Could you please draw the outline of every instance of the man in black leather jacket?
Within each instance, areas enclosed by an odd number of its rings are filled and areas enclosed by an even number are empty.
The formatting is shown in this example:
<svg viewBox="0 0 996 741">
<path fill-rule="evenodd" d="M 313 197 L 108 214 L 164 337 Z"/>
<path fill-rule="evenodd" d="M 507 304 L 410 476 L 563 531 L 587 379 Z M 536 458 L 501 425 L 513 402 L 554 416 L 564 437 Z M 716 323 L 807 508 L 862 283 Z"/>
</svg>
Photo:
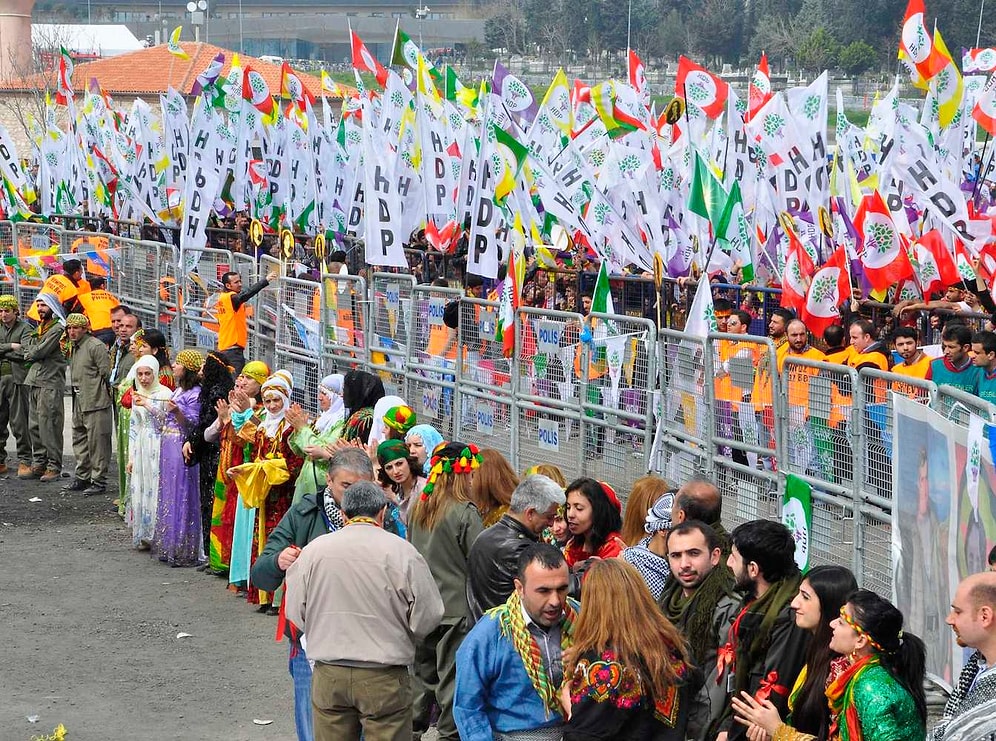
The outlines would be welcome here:
<svg viewBox="0 0 996 741">
<path fill-rule="evenodd" d="M 550 478 L 537 474 L 525 478 L 513 492 L 508 512 L 494 525 L 484 530 L 474 542 L 469 554 L 469 577 L 467 585 L 468 602 L 474 623 L 489 609 L 504 604 L 513 591 L 519 555 L 528 546 L 539 541 L 543 530 L 551 525 L 559 507 L 566 503 L 563 489 Z"/>
</svg>

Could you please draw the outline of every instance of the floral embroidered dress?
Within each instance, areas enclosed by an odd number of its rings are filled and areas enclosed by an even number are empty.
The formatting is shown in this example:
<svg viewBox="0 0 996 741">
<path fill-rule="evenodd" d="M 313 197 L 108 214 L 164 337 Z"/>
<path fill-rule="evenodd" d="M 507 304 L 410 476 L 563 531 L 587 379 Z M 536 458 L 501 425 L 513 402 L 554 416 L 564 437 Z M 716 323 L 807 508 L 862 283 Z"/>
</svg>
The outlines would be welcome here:
<svg viewBox="0 0 996 741">
<path fill-rule="evenodd" d="M 563 741 L 587 741 L 623 739 L 637 739 L 649 741 L 685 741 L 692 695 L 689 669 L 678 657 L 680 683 L 670 687 L 665 697 L 654 699 L 639 678 L 644 669 L 625 666 L 612 651 L 606 650 L 600 654 L 592 650 L 580 656 L 568 684 L 571 700 L 571 717 L 564 728 Z"/>
</svg>

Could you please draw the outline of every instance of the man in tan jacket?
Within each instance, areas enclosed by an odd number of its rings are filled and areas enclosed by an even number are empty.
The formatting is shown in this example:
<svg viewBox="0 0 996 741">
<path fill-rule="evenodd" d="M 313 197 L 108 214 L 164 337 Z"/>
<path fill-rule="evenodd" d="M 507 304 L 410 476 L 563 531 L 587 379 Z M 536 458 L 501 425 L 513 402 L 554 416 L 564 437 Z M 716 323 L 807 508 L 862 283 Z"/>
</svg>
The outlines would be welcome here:
<svg viewBox="0 0 996 741">
<path fill-rule="evenodd" d="M 409 542 L 381 529 L 388 502 L 381 488 L 370 482 L 359 482 L 348 488 L 340 504 L 348 523 L 340 530 L 319 537 L 307 545 L 287 571 L 285 605 L 287 618 L 303 631 L 308 657 L 316 663 L 311 687 L 315 741 L 359 738 L 361 731 L 370 739 L 408 741 L 412 738 L 413 700 L 409 668 L 415 658 L 415 644 L 437 627 L 443 615 L 443 603 L 427 563 Z"/>
<path fill-rule="evenodd" d="M 89 321 L 84 314 L 72 313 L 66 319 L 66 340 L 64 350 L 69 361 L 72 398 L 72 438 L 76 467 L 76 477 L 63 489 L 69 491 L 82 491 L 86 496 L 106 493 L 106 478 L 111 455 L 112 403 L 109 386 L 110 362 L 106 345 L 89 332 Z"/>
</svg>

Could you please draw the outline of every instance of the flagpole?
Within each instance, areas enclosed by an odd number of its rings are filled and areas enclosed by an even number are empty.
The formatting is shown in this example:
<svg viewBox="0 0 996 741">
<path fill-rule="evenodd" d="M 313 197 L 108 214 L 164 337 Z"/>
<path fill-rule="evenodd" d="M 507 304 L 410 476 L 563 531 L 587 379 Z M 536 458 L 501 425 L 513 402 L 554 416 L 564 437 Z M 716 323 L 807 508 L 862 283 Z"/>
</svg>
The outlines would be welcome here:
<svg viewBox="0 0 996 741">
<path fill-rule="evenodd" d="M 628 0 L 627 27 L 627 53 L 626 55 L 628 64 L 629 53 L 631 49 L 631 30 L 632 8 L 632 0 Z M 981 13 L 980 15 L 980 29 L 981 27 Z"/>
<path fill-rule="evenodd" d="M 976 43 L 976 48 L 978 48 L 980 44 L 982 21 L 983 23 L 983 17 L 985 0 L 981 0 L 980 5 L 980 9 Z"/>
<path fill-rule="evenodd" d="M 981 183 L 984 178 L 984 167 L 986 150 L 991 136 L 989 131 L 987 130 L 981 155 L 980 156 L 979 172 L 976 178 L 976 181 L 973 188 L 972 200 L 975 207 L 978 208 L 978 198 L 980 191 L 980 187 Z"/>
</svg>

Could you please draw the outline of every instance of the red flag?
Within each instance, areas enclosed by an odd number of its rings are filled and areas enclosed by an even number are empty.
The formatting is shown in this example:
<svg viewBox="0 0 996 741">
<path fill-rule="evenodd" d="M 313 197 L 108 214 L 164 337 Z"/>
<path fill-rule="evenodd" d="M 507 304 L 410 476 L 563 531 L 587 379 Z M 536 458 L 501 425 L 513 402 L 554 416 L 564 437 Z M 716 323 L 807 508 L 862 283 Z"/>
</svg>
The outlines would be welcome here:
<svg viewBox="0 0 996 741">
<path fill-rule="evenodd" d="M 987 131 L 990 136 L 996 136 L 996 74 L 994 74 L 988 80 L 972 112 L 973 117 L 983 129 Z"/>
<path fill-rule="evenodd" d="M 928 31 L 924 23 L 925 9 L 923 0 L 909 0 L 904 18 L 901 35 L 901 51 L 905 53 L 909 60 L 915 67 L 920 77 L 925 81 L 930 80 L 948 65 L 948 61 L 934 43 L 932 34 Z"/>
<path fill-rule="evenodd" d="M 266 116 L 271 117 L 276 108 L 268 86 L 262 75 L 247 65 L 243 72 L 243 82 L 242 97 Z"/>
<path fill-rule="evenodd" d="M 647 84 L 644 65 L 634 50 L 629 50 L 628 60 L 629 64 L 629 83 L 637 92 L 641 96 L 644 94 Z"/>
<path fill-rule="evenodd" d="M 366 71 L 373 74 L 378 82 L 382 87 L 386 85 L 388 78 L 388 71 L 377 60 L 370 52 L 357 34 L 350 29 L 352 60 L 353 67 L 359 70 Z"/>
<path fill-rule="evenodd" d="M 800 315 L 805 306 L 811 279 L 815 271 L 815 266 L 812 258 L 800 241 L 794 229 L 787 229 L 787 236 L 789 241 L 782 281 L 782 288 L 781 307 L 790 308 Z"/>
<path fill-rule="evenodd" d="M 805 301 L 800 315 L 810 331 L 817 336 L 821 336 L 827 327 L 839 321 L 840 317 L 839 306 L 850 298 L 850 283 L 847 271 L 847 260 L 843 247 L 839 247 L 822 268 L 815 273 L 808 287 Z"/>
<path fill-rule="evenodd" d="M 747 121 L 751 120 L 757 112 L 772 96 L 769 67 L 766 53 L 762 53 L 759 63 L 749 83 Z"/>
<path fill-rule="evenodd" d="M 700 108 L 712 120 L 724 113 L 729 90 L 728 84 L 717 76 L 683 56 L 680 56 L 675 86 L 675 94 Z"/>
<path fill-rule="evenodd" d="M 961 281 L 953 255 L 938 229 L 932 229 L 911 242 L 908 250 L 922 293 L 927 296 L 936 291 L 941 291 L 951 285 Z"/>
<path fill-rule="evenodd" d="M 874 290 L 886 290 L 901 279 L 912 276 L 913 269 L 891 216 L 879 192 L 875 191 L 863 198 L 853 221 L 864 249 L 860 254 L 866 277 Z"/>
</svg>

